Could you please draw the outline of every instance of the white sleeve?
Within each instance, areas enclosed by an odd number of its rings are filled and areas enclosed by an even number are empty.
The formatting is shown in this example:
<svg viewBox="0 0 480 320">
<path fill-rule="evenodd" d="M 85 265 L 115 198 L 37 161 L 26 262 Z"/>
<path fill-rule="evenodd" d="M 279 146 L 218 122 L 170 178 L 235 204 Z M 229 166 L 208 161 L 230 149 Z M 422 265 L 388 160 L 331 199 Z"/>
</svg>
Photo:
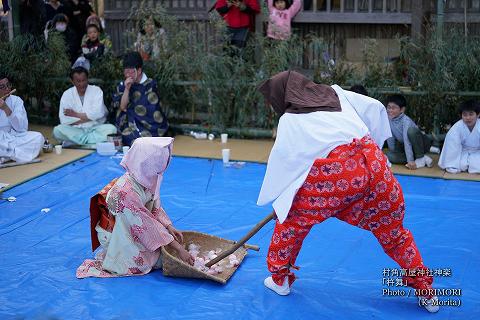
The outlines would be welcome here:
<svg viewBox="0 0 480 320">
<path fill-rule="evenodd" d="M 9 100 L 7 98 L 5 102 L 12 112 L 8 119 L 13 129 L 17 132 L 24 132 L 28 130 L 28 120 L 26 111 L 24 107 L 23 100 L 16 96 L 11 96 Z"/>
<path fill-rule="evenodd" d="M 460 170 L 460 166 L 462 150 L 461 136 L 460 127 L 457 122 L 448 132 L 445 138 L 444 144 L 440 156 L 438 166 L 443 169 L 452 168 Z"/>
<path fill-rule="evenodd" d="M 88 104 L 85 109 L 85 112 L 89 120 L 95 121 L 105 117 L 107 112 L 106 108 L 104 104 L 103 95 L 103 91 L 99 87 L 95 86 L 89 86 L 88 95 L 89 95 L 88 100 L 86 97 L 84 104 Z"/>
<path fill-rule="evenodd" d="M 67 116 L 64 115 L 64 110 L 67 109 L 74 109 L 74 103 L 71 91 L 71 89 L 67 89 L 62 95 L 60 102 L 59 110 L 59 114 L 60 124 L 70 125 L 80 120 L 79 118 Z"/>
<path fill-rule="evenodd" d="M 366 125 L 372 138 L 381 149 L 383 146 L 385 141 L 392 136 L 391 130 L 387 113 L 383 104 L 379 100 L 350 91 L 344 90 L 343 91 L 347 99 L 356 111 L 359 116 Z"/>
</svg>

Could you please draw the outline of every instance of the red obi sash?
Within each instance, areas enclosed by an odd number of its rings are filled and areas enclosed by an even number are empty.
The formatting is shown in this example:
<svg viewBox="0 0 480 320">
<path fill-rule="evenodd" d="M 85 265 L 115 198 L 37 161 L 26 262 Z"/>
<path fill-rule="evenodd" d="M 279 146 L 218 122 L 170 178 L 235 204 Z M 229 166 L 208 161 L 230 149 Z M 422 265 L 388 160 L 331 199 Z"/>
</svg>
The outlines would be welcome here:
<svg viewBox="0 0 480 320">
<path fill-rule="evenodd" d="M 106 202 L 106 196 L 109 191 L 113 186 L 117 180 L 117 177 L 109 183 L 99 192 L 91 198 L 90 205 L 90 213 L 91 231 L 92 251 L 95 251 L 100 245 L 97 234 L 95 228 L 98 222 L 100 227 L 111 233 L 115 224 L 115 218 L 109 211 Z"/>
</svg>

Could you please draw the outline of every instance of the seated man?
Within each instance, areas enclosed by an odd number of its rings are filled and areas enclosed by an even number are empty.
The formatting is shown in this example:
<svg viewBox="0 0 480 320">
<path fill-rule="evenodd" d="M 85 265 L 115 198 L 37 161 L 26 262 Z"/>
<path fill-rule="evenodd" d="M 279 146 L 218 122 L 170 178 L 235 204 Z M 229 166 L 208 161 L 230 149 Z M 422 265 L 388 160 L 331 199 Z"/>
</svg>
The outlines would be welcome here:
<svg viewBox="0 0 480 320">
<path fill-rule="evenodd" d="M 26 111 L 24 107 L 23 101 L 19 96 L 11 95 L 3 99 L 1 97 L 7 96 L 11 90 L 11 86 L 7 77 L 3 75 L 0 75 L 0 164 L 11 160 L 20 163 L 30 162 L 37 157 L 44 143 L 44 138 L 42 134 L 38 132 L 28 131 L 28 120 Z"/>
<path fill-rule="evenodd" d="M 420 130 L 411 118 L 404 114 L 406 106 L 406 100 L 404 96 L 400 95 L 393 95 L 387 98 L 387 112 L 393 137 L 387 139 L 388 149 L 387 156 L 389 161 L 394 164 L 404 164 L 409 169 L 413 170 L 426 166 L 433 167 L 433 160 L 428 156 L 424 154 L 429 151 L 431 144 L 431 140 L 424 134 Z"/>
<path fill-rule="evenodd" d="M 156 81 L 147 77 L 143 71 L 143 61 L 141 55 L 137 52 L 129 52 L 124 57 L 123 64 L 125 81 L 120 83 L 117 87 L 117 91 L 114 95 L 113 99 L 116 116 L 115 122 L 118 129 L 121 132 L 123 145 L 131 145 L 136 138 L 140 137 L 163 136 L 167 132 L 168 126 L 167 119 L 161 108 Z"/>
<path fill-rule="evenodd" d="M 480 112 L 480 104 L 472 100 L 468 100 L 460 105 L 459 109 L 462 118 L 453 125 L 446 136 L 443 148 L 439 161 L 439 167 L 450 173 L 458 173 L 462 171 L 467 171 L 470 173 L 480 173 L 480 119 L 478 119 Z"/>
<path fill-rule="evenodd" d="M 65 144 L 71 144 L 93 146 L 97 143 L 107 141 L 107 135 L 117 133 L 116 127 L 111 124 L 105 124 L 107 112 L 103 99 L 103 92 L 99 87 L 88 84 L 88 70 L 81 66 L 76 63 L 71 71 L 70 76 L 72 82 L 74 86 L 66 90 L 63 94 L 61 98 L 59 111 L 60 125 L 56 126 L 53 131 L 54 137 Z M 82 62 L 77 63 L 82 66 Z"/>
</svg>

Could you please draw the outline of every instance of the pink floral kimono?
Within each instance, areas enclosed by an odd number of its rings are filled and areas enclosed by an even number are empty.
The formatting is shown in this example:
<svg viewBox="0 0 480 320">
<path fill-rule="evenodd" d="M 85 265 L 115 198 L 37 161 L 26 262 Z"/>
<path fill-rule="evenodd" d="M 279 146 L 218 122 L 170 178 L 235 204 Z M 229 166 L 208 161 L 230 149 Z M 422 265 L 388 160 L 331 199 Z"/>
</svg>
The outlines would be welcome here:
<svg viewBox="0 0 480 320">
<path fill-rule="evenodd" d="M 93 208 L 98 208 L 97 196 L 102 196 L 102 191 L 92 199 L 91 211 L 92 215 L 92 237 L 92 247 L 95 251 L 98 241 L 101 247 L 94 260 L 86 259 L 76 271 L 77 278 L 96 277 L 110 277 L 140 275 L 146 274 L 159 265 L 161 248 L 173 241 L 173 237 L 166 228 L 172 223 L 160 205 L 160 196 L 159 191 L 164 172 L 169 164 L 173 142 L 173 138 L 146 137 L 136 139 L 130 150 L 124 157 L 120 164 L 128 171 L 111 185 L 107 185 L 110 189 L 106 195 L 104 203 L 107 209 L 100 213 L 101 217 L 95 217 Z"/>
</svg>

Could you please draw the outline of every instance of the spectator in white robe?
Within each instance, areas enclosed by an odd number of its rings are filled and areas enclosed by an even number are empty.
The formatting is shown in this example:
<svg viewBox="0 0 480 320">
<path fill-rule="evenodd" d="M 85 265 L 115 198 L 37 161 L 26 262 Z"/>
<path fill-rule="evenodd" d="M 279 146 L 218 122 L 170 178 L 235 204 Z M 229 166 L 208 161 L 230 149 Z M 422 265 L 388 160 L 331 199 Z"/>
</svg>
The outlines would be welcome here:
<svg viewBox="0 0 480 320">
<path fill-rule="evenodd" d="M 456 122 L 447 133 L 439 161 L 439 167 L 446 170 L 447 172 L 456 174 L 465 171 L 469 173 L 480 173 L 480 121 L 479 117 L 480 113 L 480 103 L 473 100 L 469 100 L 462 103 L 459 108 L 462 119 Z"/>
<path fill-rule="evenodd" d="M 0 75 L 0 163 L 11 161 L 21 163 L 30 162 L 38 156 L 44 143 L 44 138 L 42 134 L 38 132 L 28 131 L 28 120 L 26 111 L 24 107 L 23 100 L 19 97 L 13 94 L 3 99 L 2 98 L 9 94 L 12 89 L 8 78 L 4 75 Z"/>
<path fill-rule="evenodd" d="M 74 86 L 66 90 L 63 94 L 61 98 L 59 110 L 60 125 L 56 126 L 53 131 L 54 137 L 65 145 L 80 145 L 93 147 L 97 143 L 107 141 L 107 135 L 117 133 L 116 127 L 111 124 L 105 124 L 106 118 L 108 112 L 104 104 L 103 97 L 103 91 L 98 86 L 88 85 L 88 70 L 81 66 L 74 66 L 69 75 Z"/>
</svg>

